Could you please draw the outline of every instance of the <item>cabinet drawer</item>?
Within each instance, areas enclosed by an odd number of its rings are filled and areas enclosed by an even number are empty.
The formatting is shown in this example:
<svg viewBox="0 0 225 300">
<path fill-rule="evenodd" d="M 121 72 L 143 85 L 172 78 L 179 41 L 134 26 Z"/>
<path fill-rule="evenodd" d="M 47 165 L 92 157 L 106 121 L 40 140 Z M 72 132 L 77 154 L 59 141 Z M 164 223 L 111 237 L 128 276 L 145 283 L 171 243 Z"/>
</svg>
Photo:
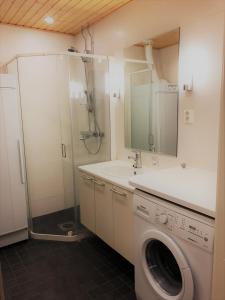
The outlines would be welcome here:
<svg viewBox="0 0 225 300">
<path fill-rule="evenodd" d="M 134 220 L 133 215 L 133 194 L 130 192 L 124 189 L 111 184 L 97 177 L 84 172 L 80 172 L 80 200 L 81 222 L 83 224 L 90 230 L 98 235 L 103 240 L 133 264 L 134 260 L 134 249 L 133 245 L 134 241 L 133 224 Z"/>
<path fill-rule="evenodd" d="M 79 199 L 80 197 L 80 211 L 81 223 L 87 227 L 87 228 L 93 232 L 95 232 L 95 209 L 94 188 L 94 177 L 82 172 L 80 174 Z"/>
<path fill-rule="evenodd" d="M 102 179 L 95 178 L 95 194 L 96 216 L 96 234 L 108 244 L 112 247 L 114 246 L 113 229 L 113 214 L 112 195 L 111 190 L 112 186 L 108 183 L 101 180 Z"/>
<path fill-rule="evenodd" d="M 133 245 L 134 241 L 133 222 L 134 218 L 133 217 L 133 194 L 119 187 L 114 186 L 112 187 L 113 207 L 114 229 L 114 240 L 115 250 L 119 252 L 123 256 L 131 262 L 133 263 L 134 259 L 134 249 Z"/>
</svg>

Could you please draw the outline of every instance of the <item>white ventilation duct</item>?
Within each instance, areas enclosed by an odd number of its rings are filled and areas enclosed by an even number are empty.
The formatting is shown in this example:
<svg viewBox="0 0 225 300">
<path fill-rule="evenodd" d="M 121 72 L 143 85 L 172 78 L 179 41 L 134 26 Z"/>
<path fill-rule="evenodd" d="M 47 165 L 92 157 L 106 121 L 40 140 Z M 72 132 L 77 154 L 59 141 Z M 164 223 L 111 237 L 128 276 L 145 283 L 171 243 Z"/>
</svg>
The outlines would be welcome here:
<svg viewBox="0 0 225 300">
<path fill-rule="evenodd" d="M 155 82 L 159 82 L 159 78 L 158 73 L 155 66 L 153 56 L 153 51 L 152 40 L 148 40 L 146 41 L 145 42 L 145 53 L 146 59 L 148 62 L 148 67 L 151 71 L 152 69 L 152 81 Z"/>
</svg>

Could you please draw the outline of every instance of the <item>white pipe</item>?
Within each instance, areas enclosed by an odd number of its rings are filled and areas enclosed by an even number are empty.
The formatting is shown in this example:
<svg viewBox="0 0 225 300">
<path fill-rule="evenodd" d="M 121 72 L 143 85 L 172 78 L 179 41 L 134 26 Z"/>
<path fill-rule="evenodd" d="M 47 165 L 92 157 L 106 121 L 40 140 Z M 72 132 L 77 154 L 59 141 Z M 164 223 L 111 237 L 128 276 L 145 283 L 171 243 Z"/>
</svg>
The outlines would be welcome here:
<svg viewBox="0 0 225 300">
<path fill-rule="evenodd" d="M 155 66 L 153 56 L 153 50 L 152 41 L 150 40 L 145 42 L 145 52 L 146 58 L 148 62 L 148 66 L 151 71 L 152 69 L 152 81 L 155 82 L 159 82 L 159 78 L 158 73 Z"/>
<path fill-rule="evenodd" d="M 146 59 L 148 62 L 149 69 L 150 67 L 151 69 L 154 64 L 153 57 L 153 52 L 152 54 L 153 49 L 151 44 L 150 42 L 147 44 L 145 44 L 145 55 Z"/>
</svg>

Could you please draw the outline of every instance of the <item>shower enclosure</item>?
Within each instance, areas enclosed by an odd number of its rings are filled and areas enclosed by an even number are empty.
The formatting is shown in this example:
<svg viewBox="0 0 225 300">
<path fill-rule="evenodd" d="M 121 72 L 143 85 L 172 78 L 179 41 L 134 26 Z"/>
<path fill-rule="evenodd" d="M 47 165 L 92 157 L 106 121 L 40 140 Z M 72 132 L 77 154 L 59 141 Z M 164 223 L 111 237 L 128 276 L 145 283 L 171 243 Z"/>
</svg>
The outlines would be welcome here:
<svg viewBox="0 0 225 300">
<path fill-rule="evenodd" d="M 108 58 L 93 55 L 72 53 L 20 55 L 7 64 L 7 71 L 17 75 L 22 120 L 27 179 L 27 196 L 29 204 L 30 227 L 32 235 L 37 238 L 46 238 L 71 240 L 84 230 L 79 222 L 78 172 L 77 167 L 84 164 L 110 160 L 110 136 L 109 95 L 107 90 Z"/>
</svg>

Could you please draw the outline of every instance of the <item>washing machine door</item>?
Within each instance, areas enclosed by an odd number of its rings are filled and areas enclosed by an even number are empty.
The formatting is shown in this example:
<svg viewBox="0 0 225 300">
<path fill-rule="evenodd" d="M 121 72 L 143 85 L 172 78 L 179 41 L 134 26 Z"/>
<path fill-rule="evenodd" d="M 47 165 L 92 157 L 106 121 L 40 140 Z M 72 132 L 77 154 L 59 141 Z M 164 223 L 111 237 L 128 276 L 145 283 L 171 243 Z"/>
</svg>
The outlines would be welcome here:
<svg viewBox="0 0 225 300">
<path fill-rule="evenodd" d="M 152 229 L 145 234 L 143 238 L 141 253 L 142 264 L 146 277 L 159 299 L 168 300 L 193 300 L 194 287 L 192 274 L 187 261 L 181 250 L 175 242 L 166 234 L 156 229 Z"/>
</svg>

